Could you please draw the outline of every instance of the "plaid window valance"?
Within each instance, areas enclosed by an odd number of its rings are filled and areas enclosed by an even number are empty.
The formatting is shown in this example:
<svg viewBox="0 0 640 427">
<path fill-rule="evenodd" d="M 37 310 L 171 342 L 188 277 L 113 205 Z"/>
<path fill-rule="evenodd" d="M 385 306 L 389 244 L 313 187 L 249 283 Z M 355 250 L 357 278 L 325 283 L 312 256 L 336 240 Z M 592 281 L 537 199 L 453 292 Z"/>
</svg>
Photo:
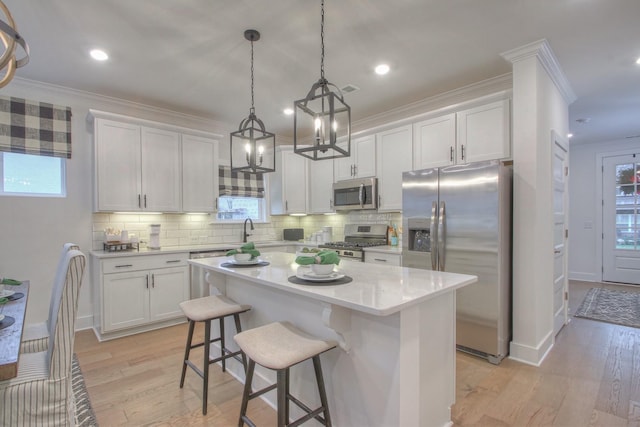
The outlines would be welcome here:
<svg viewBox="0 0 640 427">
<path fill-rule="evenodd" d="M 11 97 L 0 96 L 0 151 L 56 157 L 71 158 L 71 108 L 40 102 Z"/>
<path fill-rule="evenodd" d="M 265 191 L 264 179 L 263 174 L 240 173 L 232 172 L 230 166 L 219 166 L 219 196 L 226 196 L 263 198 Z"/>
</svg>

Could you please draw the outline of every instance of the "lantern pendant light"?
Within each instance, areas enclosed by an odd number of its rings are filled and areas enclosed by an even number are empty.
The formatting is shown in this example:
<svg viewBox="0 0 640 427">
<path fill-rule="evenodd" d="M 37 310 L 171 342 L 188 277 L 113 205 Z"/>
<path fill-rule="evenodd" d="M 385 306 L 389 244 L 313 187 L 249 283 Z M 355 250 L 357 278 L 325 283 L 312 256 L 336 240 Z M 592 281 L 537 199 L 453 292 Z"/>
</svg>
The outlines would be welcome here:
<svg viewBox="0 0 640 427">
<path fill-rule="evenodd" d="M 260 40 L 260 33 L 252 28 L 244 32 L 245 38 L 251 42 L 251 105 L 249 116 L 241 120 L 238 131 L 230 133 L 230 152 L 231 168 L 232 172 L 259 173 L 275 172 L 275 134 L 265 130 L 264 123 L 255 115 L 254 98 L 254 67 L 253 42 Z"/>
<path fill-rule="evenodd" d="M 294 102 L 294 152 L 310 159 L 315 160 L 331 159 L 350 156 L 351 119 L 350 108 L 344 101 L 343 96 L 339 88 L 329 82 L 324 75 L 324 0 L 321 0 L 321 55 L 320 78 L 311 88 L 305 98 Z"/>
</svg>

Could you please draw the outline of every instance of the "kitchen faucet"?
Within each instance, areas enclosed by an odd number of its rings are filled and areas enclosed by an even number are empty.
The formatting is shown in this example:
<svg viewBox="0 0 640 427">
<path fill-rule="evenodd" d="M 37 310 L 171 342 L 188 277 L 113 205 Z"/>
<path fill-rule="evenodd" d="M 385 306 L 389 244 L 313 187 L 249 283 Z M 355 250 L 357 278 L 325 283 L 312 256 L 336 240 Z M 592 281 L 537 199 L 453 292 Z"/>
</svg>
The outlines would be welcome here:
<svg viewBox="0 0 640 427">
<path fill-rule="evenodd" d="M 249 217 L 245 219 L 243 229 L 243 243 L 246 243 L 247 241 L 247 237 L 251 235 L 252 234 L 247 233 L 246 227 L 247 225 L 247 221 L 251 222 L 250 223 L 250 230 L 254 230 L 254 226 L 252 221 Z"/>
</svg>

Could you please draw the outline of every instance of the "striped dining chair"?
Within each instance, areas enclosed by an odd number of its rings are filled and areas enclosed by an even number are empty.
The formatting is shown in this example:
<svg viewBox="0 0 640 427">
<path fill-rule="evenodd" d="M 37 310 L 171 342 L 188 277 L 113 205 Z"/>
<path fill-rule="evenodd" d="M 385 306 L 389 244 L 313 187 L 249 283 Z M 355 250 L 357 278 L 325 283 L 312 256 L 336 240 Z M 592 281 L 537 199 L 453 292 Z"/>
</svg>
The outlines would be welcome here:
<svg viewBox="0 0 640 427">
<path fill-rule="evenodd" d="M 58 314 L 54 312 L 54 300 L 59 299 L 59 295 L 55 295 L 56 288 L 53 288 L 50 301 L 49 314 L 46 323 L 41 323 L 25 325 L 22 336 L 22 340 L 20 349 L 20 353 L 28 353 L 46 351 L 48 347 L 51 334 L 51 327 L 54 321 L 54 316 Z M 66 254 L 72 249 L 79 250 L 79 246 L 74 243 L 65 243 L 63 246 L 56 271 L 57 276 L 65 268 L 64 263 Z"/>
<path fill-rule="evenodd" d="M 55 314 L 51 327 L 51 336 L 47 350 L 42 352 L 20 354 L 17 377 L 0 382 L 0 426 L 74 426 L 74 402 L 72 390 L 71 372 L 78 298 L 86 262 L 85 256 L 79 250 L 70 250 L 64 258 L 62 270 L 56 275 L 53 294 L 55 298 L 52 310 Z"/>
</svg>

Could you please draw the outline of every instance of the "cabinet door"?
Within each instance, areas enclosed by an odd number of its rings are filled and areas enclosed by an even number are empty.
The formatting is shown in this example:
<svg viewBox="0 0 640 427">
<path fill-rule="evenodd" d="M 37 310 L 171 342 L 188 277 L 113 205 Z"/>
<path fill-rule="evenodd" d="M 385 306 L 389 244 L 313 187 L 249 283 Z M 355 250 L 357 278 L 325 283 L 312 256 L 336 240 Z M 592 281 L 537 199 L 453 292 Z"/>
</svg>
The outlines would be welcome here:
<svg viewBox="0 0 640 427">
<path fill-rule="evenodd" d="M 217 141 L 209 139 L 182 134 L 182 211 L 187 212 L 213 212 L 217 210 L 216 202 L 218 195 L 218 176 Z"/>
<path fill-rule="evenodd" d="M 386 265 L 401 266 L 401 256 L 396 254 L 387 254 L 371 252 L 365 252 L 365 263 L 373 263 L 382 265 Z"/>
<path fill-rule="evenodd" d="M 458 163 L 468 163 L 478 161 L 506 158 L 510 157 L 510 109 L 508 100 L 503 100 L 462 111 L 457 113 Z"/>
<path fill-rule="evenodd" d="M 148 322 L 149 304 L 149 276 L 147 271 L 137 271 L 133 272 L 106 274 L 103 277 L 103 332 L 114 331 L 144 324 Z"/>
<path fill-rule="evenodd" d="M 188 300 L 190 296 L 189 279 L 189 272 L 188 267 L 176 267 L 172 268 L 167 268 L 150 270 L 150 301 L 149 305 L 150 309 L 149 321 L 156 321 L 170 319 L 182 316 L 184 315 L 178 305 L 180 302 Z"/>
<path fill-rule="evenodd" d="M 371 135 L 355 139 L 353 142 L 354 147 L 352 147 L 355 155 L 355 177 L 361 178 L 364 177 L 372 177 L 376 176 L 376 154 L 375 135 Z"/>
<path fill-rule="evenodd" d="M 181 168 L 180 136 L 178 133 L 164 130 L 144 127 L 142 131 L 142 177 L 143 209 L 148 211 L 169 212 L 180 212 Z"/>
<path fill-rule="evenodd" d="M 283 190 L 285 206 L 285 213 L 291 214 L 294 213 L 307 213 L 307 159 L 290 151 L 282 151 L 283 184 L 284 188 Z"/>
<path fill-rule="evenodd" d="M 350 153 L 350 157 L 343 157 L 334 159 L 334 182 L 350 179 L 354 177 L 354 143 L 352 140 Z M 346 149 L 346 141 L 344 142 L 339 142 L 338 144 L 341 148 Z"/>
<path fill-rule="evenodd" d="M 378 211 L 402 211 L 402 173 L 412 169 L 412 127 L 409 125 L 379 133 L 376 137 L 378 189 L 379 200 Z"/>
<path fill-rule="evenodd" d="M 319 161 L 309 161 L 309 209 L 311 214 L 318 214 L 334 212 L 333 203 L 333 184 L 334 162 L 330 160 L 323 160 Z"/>
<path fill-rule="evenodd" d="M 131 211 L 140 210 L 139 199 L 141 192 L 141 154 L 140 147 L 141 141 L 140 126 L 101 119 L 95 119 L 95 157 L 96 179 L 96 211 Z"/>
<path fill-rule="evenodd" d="M 413 169 L 417 170 L 429 168 L 447 166 L 455 163 L 456 155 L 456 115 L 454 113 L 442 116 L 415 123 L 413 134 L 414 139 L 413 144 Z"/>
</svg>

